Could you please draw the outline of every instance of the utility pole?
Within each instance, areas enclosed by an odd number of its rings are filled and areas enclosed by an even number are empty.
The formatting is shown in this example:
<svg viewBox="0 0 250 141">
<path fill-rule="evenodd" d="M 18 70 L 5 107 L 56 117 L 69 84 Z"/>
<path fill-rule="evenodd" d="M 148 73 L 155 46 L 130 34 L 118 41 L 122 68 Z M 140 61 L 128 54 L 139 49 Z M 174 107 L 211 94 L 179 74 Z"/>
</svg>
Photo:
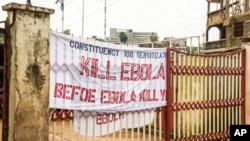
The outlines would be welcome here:
<svg viewBox="0 0 250 141">
<path fill-rule="evenodd" d="M 61 3 L 62 17 L 62 34 L 64 31 L 64 0 L 62 0 Z"/>
<path fill-rule="evenodd" d="M 27 0 L 26 4 L 29 5 L 31 5 L 31 0 Z"/>
<path fill-rule="evenodd" d="M 104 5 L 104 41 L 106 41 L 106 11 L 107 13 L 106 8 L 106 0 L 105 0 Z"/>
<path fill-rule="evenodd" d="M 62 30 L 62 34 L 64 31 L 64 0 L 58 0 L 54 3 L 58 4 L 56 3 L 60 2 L 60 8 L 62 12 L 62 28 L 61 26 Z M 28 0 L 27 1 L 28 3 Z"/>
<path fill-rule="evenodd" d="M 64 12 L 62 10 L 62 34 L 64 31 Z"/>
<path fill-rule="evenodd" d="M 84 0 L 83 0 L 82 7 L 82 38 L 84 38 Z"/>
</svg>

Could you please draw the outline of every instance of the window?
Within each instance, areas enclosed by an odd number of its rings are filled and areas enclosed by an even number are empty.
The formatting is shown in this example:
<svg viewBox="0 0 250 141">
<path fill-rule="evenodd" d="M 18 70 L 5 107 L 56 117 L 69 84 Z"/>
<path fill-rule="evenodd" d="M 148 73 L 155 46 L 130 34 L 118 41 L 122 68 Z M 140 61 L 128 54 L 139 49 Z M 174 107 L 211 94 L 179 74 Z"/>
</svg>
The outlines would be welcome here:
<svg viewBox="0 0 250 141">
<path fill-rule="evenodd" d="M 234 33 L 234 37 L 238 37 L 243 36 L 243 22 L 238 22 L 240 23 L 236 23 L 235 22 L 233 31 Z"/>
</svg>

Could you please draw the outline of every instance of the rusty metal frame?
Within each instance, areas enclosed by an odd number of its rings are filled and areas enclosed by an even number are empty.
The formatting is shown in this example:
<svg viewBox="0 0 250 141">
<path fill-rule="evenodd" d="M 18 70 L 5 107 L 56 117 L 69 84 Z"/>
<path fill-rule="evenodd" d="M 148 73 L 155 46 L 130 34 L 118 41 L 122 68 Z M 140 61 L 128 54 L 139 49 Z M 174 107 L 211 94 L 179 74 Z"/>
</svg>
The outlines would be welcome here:
<svg viewBox="0 0 250 141">
<path fill-rule="evenodd" d="M 194 140 L 226 140 L 229 136 L 229 128 L 230 124 L 245 124 L 245 85 L 246 53 L 245 49 L 240 48 L 212 54 L 202 55 L 194 55 L 185 53 L 175 49 L 168 48 L 167 51 L 167 74 L 168 78 L 167 89 L 168 90 L 167 97 L 167 112 L 166 120 L 167 118 L 166 140 L 177 141 L 181 140 L 185 141 Z M 196 82 L 193 80 L 198 80 L 198 76 L 202 76 L 202 80 L 201 88 L 190 88 L 189 83 Z M 197 117 L 205 118 L 204 119 L 197 121 L 192 120 Z M 180 95 L 188 95 L 183 99 Z M 198 61 L 200 61 L 200 65 L 194 64 Z M 239 115 L 229 116 L 229 115 L 235 113 Z M 232 86 L 225 86 L 228 82 Z M 186 64 L 183 60 L 188 60 Z M 189 131 L 182 132 L 185 129 Z M 197 123 L 200 125 L 193 125 Z M 189 91 L 184 93 L 185 90 Z"/>
</svg>

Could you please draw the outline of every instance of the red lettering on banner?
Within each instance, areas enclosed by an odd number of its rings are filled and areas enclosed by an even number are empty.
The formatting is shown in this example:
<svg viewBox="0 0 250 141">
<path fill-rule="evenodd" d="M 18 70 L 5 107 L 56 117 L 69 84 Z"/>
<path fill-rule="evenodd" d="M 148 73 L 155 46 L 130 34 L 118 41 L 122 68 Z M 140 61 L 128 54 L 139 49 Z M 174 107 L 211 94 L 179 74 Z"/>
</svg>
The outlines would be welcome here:
<svg viewBox="0 0 250 141">
<path fill-rule="evenodd" d="M 124 76 L 129 73 L 129 72 L 130 71 L 125 69 L 126 66 L 130 66 L 130 63 L 123 62 L 121 66 L 121 74 L 120 79 L 122 80 L 127 81 L 130 79 L 127 77 Z"/>
<path fill-rule="evenodd" d="M 107 61 L 106 70 L 107 71 L 103 74 L 98 74 L 98 59 L 96 58 L 91 58 L 89 57 L 85 58 L 85 56 L 82 56 L 81 59 L 81 68 L 80 75 L 85 75 L 89 77 L 91 77 L 103 79 L 112 80 L 116 80 L 116 77 L 115 76 L 111 76 L 110 73 L 110 67 L 111 69 L 110 61 Z"/>
<path fill-rule="evenodd" d="M 139 101 L 158 101 L 158 98 L 156 96 L 156 91 L 154 88 L 152 92 L 150 89 L 145 89 L 140 92 L 140 96 Z"/>
<path fill-rule="evenodd" d="M 162 99 L 162 101 L 166 100 L 166 96 L 167 90 L 165 89 L 161 89 L 160 91 Z"/>
<path fill-rule="evenodd" d="M 136 95 L 134 91 L 133 90 L 130 96 L 130 101 L 134 101 L 135 103 L 136 99 Z"/>
<path fill-rule="evenodd" d="M 160 67 L 156 75 L 156 76 L 153 77 L 153 79 L 159 79 L 161 77 L 164 81 L 165 79 L 165 73 L 164 68 L 165 68 L 162 62 L 160 66 Z"/>
<path fill-rule="evenodd" d="M 91 59 L 92 58 L 87 57 L 86 60 L 84 56 L 82 56 L 81 59 L 81 68 L 80 75 L 84 75 L 84 71 L 86 74 L 86 76 L 90 76 L 89 75 L 90 69 L 89 71 L 88 65 Z"/>
<path fill-rule="evenodd" d="M 122 118 L 124 118 L 124 112 L 120 112 L 118 113 L 107 113 L 97 114 L 96 119 L 96 124 L 98 125 L 105 124 L 116 121 Z"/>
<path fill-rule="evenodd" d="M 155 76 L 152 76 L 152 64 L 140 64 L 136 63 L 122 62 L 121 67 L 121 71 L 120 80 L 127 81 L 131 81 L 148 80 L 157 79 L 161 78 L 165 80 L 165 69 L 163 64 L 162 62 Z M 106 68 L 103 74 L 98 74 L 98 61 L 100 61 L 96 58 L 92 58 L 83 56 L 81 58 L 81 66 L 80 75 L 85 75 L 89 77 L 111 80 L 116 80 L 116 76 L 111 76 L 111 62 L 109 61 L 107 61 L 106 66 Z"/>
<path fill-rule="evenodd" d="M 121 66 L 121 80 L 125 80 L 126 81 L 130 80 L 134 81 L 143 80 L 149 80 L 151 79 L 152 65 L 150 64 L 142 64 L 142 65 L 134 63 L 123 62 Z M 130 74 L 127 73 L 131 72 Z M 127 77 L 126 75 L 127 74 Z"/>
<path fill-rule="evenodd" d="M 98 59 L 94 58 L 92 58 L 91 61 L 91 69 L 90 76 L 93 77 L 97 77 L 98 67 Z"/>
<path fill-rule="evenodd" d="M 111 76 L 110 74 L 110 70 L 111 66 L 110 65 L 110 61 L 107 61 L 106 70 L 106 74 L 104 75 L 105 74 L 100 74 L 99 73 L 98 78 L 103 79 L 112 80 L 116 80 L 116 77 L 115 76 Z"/>
<path fill-rule="evenodd" d="M 117 91 L 105 90 L 101 90 L 101 103 L 106 104 L 117 104 L 128 103 L 128 101 L 125 101 L 125 91 Z"/>
<path fill-rule="evenodd" d="M 65 99 L 73 99 L 72 94 L 74 92 L 76 91 L 74 90 L 75 91 L 72 90 L 76 88 L 71 85 L 69 85 L 58 83 L 57 82 L 55 86 L 54 97 L 59 97 Z"/>
<path fill-rule="evenodd" d="M 96 92 L 96 89 L 92 89 L 82 88 L 81 91 L 80 97 L 80 101 L 92 103 L 95 103 L 95 97 L 94 93 Z"/>
<path fill-rule="evenodd" d="M 158 70 L 156 75 L 152 77 L 152 64 L 139 64 L 135 63 L 123 62 L 121 65 L 121 74 L 120 79 L 126 81 L 132 80 L 133 81 L 146 80 L 159 79 L 161 77 L 163 79 L 165 79 L 165 75 L 163 63 L 161 63 L 159 70 Z"/>
<path fill-rule="evenodd" d="M 93 58 L 87 57 L 86 59 L 83 55 L 81 58 L 81 68 L 80 75 L 84 75 L 85 74 L 86 76 L 95 77 L 95 79 L 98 75 L 97 73 L 98 71 L 98 60 L 97 58 Z M 88 67 L 89 65 L 90 63 L 90 68 Z"/>
<path fill-rule="evenodd" d="M 63 89 L 63 84 L 59 83 L 56 83 L 55 86 L 54 97 L 62 97 L 63 91 L 64 87 Z"/>
<path fill-rule="evenodd" d="M 86 102 L 95 103 L 95 99 L 94 94 L 96 91 L 96 89 L 89 89 L 82 87 L 82 88 L 79 86 L 75 86 L 68 84 L 57 83 L 55 84 L 54 97 L 60 98 L 73 100 L 75 95 L 79 95 L 80 93 L 80 101 Z"/>
</svg>

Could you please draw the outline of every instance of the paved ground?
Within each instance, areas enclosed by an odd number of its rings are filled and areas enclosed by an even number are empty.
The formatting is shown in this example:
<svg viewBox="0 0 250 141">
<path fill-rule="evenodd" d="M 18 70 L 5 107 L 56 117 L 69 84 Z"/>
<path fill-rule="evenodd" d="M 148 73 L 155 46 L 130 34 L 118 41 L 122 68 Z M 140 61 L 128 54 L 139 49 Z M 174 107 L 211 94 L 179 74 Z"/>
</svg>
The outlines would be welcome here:
<svg viewBox="0 0 250 141">
<path fill-rule="evenodd" d="M 143 136 L 143 133 L 134 131 L 133 134 L 131 130 L 126 130 L 118 131 L 118 132 L 103 136 L 99 137 L 87 137 L 79 135 L 72 130 L 73 126 L 70 125 L 70 122 L 64 122 L 64 124 L 57 122 L 56 125 L 50 124 L 50 141 L 61 141 L 62 139 L 66 141 L 145 141 L 159 141 L 159 137 L 155 137 L 152 135 L 146 134 L 146 132 Z M 57 132 L 53 132 L 53 130 L 55 131 Z M 64 126 L 64 128 L 61 127 Z M 61 133 L 64 132 L 64 134 Z M 62 130 L 63 129 L 65 130 Z"/>
<path fill-rule="evenodd" d="M 128 130 L 127 131 L 125 130 L 111 134 L 106 136 L 98 137 L 86 137 L 78 135 L 71 129 L 68 128 L 72 127 L 67 125 L 70 123 L 66 123 L 66 121 L 64 125 L 60 123 L 55 126 L 53 126 L 52 122 L 50 125 L 49 137 L 49 141 L 145 141 L 161 141 L 157 138 L 159 137 L 154 137 L 153 135 L 145 134 L 144 137 L 142 133 L 134 132 L 132 135 L 132 132 Z M 2 119 L 0 119 L 0 141 L 2 137 Z M 62 130 L 63 129 L 65 130 Z M 56 132 L 53 132 L 54 131 Z"/>
</svg>

